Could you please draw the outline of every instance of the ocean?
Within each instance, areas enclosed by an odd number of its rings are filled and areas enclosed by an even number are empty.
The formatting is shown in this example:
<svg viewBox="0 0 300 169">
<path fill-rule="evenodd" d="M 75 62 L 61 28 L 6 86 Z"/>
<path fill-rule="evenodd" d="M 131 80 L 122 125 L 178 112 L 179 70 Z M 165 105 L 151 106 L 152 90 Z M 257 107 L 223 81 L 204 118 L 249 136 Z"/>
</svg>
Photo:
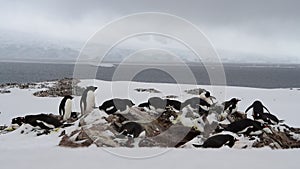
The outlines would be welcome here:
<svg viewBox="0 0 300 169">
<path fill-rule="evenodd" d="M 227 63 L 223 65 L 226 76 L 226 85 L 231 86 L 237 86 L 261 88 L 300 88 L 300 65 L 274 65 L 252 64 L 229 64 Z M 32 82 L 36 82 L 59 79 L 67 77 L 69 78 L 73 77 L 74 68 L 74 64 L 56 64 L 34 63 L 6 62 L 0 62 L 0 83 L 8 83 L 15 82 L 19 83 Z M 96 79 L 111 81 L 112 80 L 129 80 L 141 82 L 173 83 L 189 83 L 188 81 L 180 80 L 179 81 L 171 75 L 161 70 L 154 68 L 148 69 L 138 72 L 134 77 L 130 78 L 123 76 L 116 79 L 112 78 L 117 69 L 121 67 L 117 64 L 112 67 L 105 66 L 103 67 L 96 67 L 97 69 Z M 197 84 L 204 85 L 211 85 L 210 80 L 206 68 L 202 65 L 191 64 L 188 67 L 194 75 Z M 161 66 L 162 69 L 168 67 L 167 69 L 174 73 L 175 72 L 178 77 L 184 77 L 187 75 L 183 70 L 187 67 L 172 65 L 168 66 Z M 122 73 L 138 70 L 144 66 L 140 65 L 126 65 L 122 67 Z M 215 69 L 215 66 L 212 65 L 207 67 Z M 178 78 L 183 79 L 185 78 Z"/>
</svg>

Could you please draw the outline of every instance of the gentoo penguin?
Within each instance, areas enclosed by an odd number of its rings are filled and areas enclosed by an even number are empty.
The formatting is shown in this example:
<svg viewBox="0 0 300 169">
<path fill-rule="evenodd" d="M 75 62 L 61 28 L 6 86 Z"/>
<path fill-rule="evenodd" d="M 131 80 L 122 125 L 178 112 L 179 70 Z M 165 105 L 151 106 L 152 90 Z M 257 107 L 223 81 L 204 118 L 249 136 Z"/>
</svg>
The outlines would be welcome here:
<svg viewBox="0 0 300 169">
<path fill-rule="evenodd" d="M 268 109 L 263 105 L 261 101 L 255 100 L 257 101 L 252 102 L 254 103 L 248 107 L 245 112 L 246 114 L 252 107 L 253 109 L 253 115 L 254 119 L 258 119 L 256 118 L 260 119 L 261 114 L 265 113 L 264 112 L 264 109 L 268 111 L 270 113 Z"/>
<path fill-rule="evenodd" d="M 143 132 L 146 130 L 141 126 L 142 125 L 136 122 L 128 122 L 124 124 L 118 129 L 118 131 L 119 133 L 126 136 L 134 138 L 136 138 L 142 135 L 142 131 Z"/>
<path fill-rule="evenodd" d="M 94 93 L 97 88 L 98 87 L 90 86 L 86 88 L 83 93 L 80 101 L 81 114 L 83 115 L 92 112 L 95 107 L 95 97 Z"/>
<path fill-rule="evenodd" d="M 116 99 L 112 99 L 105 101 L 100 107 L 99 105 L 99 109 L 104 111 L 108 114 L 113 114 L 118 111 L 123 112 L 134 105 L 135 105 L 131 100 L 127 99 L 126 99 L 114 98 Z"/>
<path fill-rule="evenodd" d="M 59 112 L 60 116 L 62 116 L 64 121 L 69 119 L 71 117 L 72 109 L 72 101 L 73 97 L 69 95 L 65 96 L 61 101 L 59 107 Z"/>
<path fill-rule="evenodd" d="M 225 119 L 226 117 L 227 119 L 227 116 L 237 111 L 237 103 L 242 100 L 235 98 L 230 99 L 232 100 L 226 101 L 223 103 L 221 104 L 224 106 L 223 111 L 221 114 L 221 120 Z"/>
<path fill-rule="evenodd" d="M 42 129 L 52 129 L 60 127 L 67 127 L 72 125 L 74 124 L 64 124 L 61 122 L 56 118 L 52 116 L 45 114 L 40 114 L 36 115 L 28 115 L 24 117 L 19 117 L 12 119 L 12 124 L 18 124 L 20 127 L 23 123 L 28 124 L 29 124 L 34 127 L 39 127 Z"/>
<path fill-rule="evenodd" d="M 261 134 L 263 129 L 265 126 L 261 123 L 260 122 L 249 119 L 241 119 L 243 120 L 236 121 L 227 125 L 228 126 L 224 126 L 224 130 L 226 131 L 230 131 L 234 133 L 240 134 L 251 135 L 257 135 Z M 219 131 L 222 131 L 222 129 L 216 129 L 217 133 Z"/>
<path fill-rule="evenodd" d="M 219 135 L 215 135 L 210 137 L 205 141 L 204 142 L 202 145 L 199 145 L 193 144 L 194 147 L 213 148 L 219 148 L 225 145 L 229 146 L 230 148 L 234 145 L 236 141 L 239 141 L 231 135 L 227 134 L 221 134 Z"/>
</svg>

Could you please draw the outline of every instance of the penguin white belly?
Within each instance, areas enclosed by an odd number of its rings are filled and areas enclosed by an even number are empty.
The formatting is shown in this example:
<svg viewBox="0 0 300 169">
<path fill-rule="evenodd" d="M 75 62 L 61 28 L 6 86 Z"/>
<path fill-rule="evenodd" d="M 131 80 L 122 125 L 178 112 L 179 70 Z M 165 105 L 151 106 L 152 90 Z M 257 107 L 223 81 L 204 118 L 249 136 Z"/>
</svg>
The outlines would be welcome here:
<svg viewBox="0 0 300 169">
<path fill-rule="evenodd" d="M 86 107 L 85 114 L 92 112 L 95 106 L 95 96 L 93 91 L 88 91 L 86 100 L 87 104 L 86 104 L 87 106 Z"/>
<path fill-rule="evenodd" d="M 71 117 L 72 107 L 72 101 L 69 99 L 68 99 L 65 104 L 65 113 L 63 117 L 63 120 L 67 120 Z"/>
</svg>

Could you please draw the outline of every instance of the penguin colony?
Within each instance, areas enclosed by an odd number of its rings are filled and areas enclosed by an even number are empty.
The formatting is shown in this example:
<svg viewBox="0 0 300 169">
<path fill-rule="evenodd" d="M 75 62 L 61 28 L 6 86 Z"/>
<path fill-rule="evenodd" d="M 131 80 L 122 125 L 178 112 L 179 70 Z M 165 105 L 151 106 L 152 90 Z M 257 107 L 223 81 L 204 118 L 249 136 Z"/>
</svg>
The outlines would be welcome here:
<svg viewBox="0 0 300 169">
<path fill-rule="evenodd" d="M 207 91 L 200 93 L 198 97 L 193 97 L 182 102 L 177 100 L 167 99 L 163 99 L 159 97 L 150 97 L 147 102 L 141 103 L 137 106 L 129 99 L 114 98 L 103 102 L 100 106 L 96 107 L 95 98 L 95 92 L 98 88 L 90 85 L 83 93 L 80 100 L 80 113 L 72 112 L 73 97 L 69 95 L 65 96 L 60 102 L 59 107 L 58 116 L 46 114 L 30 115 L 23 117 L 17 117 L 12 119 L 12 124 L 20 126 L 26 124 L 46 130 L 52 130 L 56 128 L 62 128 L 72 126 L 74 121 L 91 113 L 94 109 L 98 109 L 109 115 L 117 115 L 121 120 L 121 124 L 115 125 L 116 132 L 119 132 L 120 136 L 131 138 L 145 137 L 145 128 L 138 122 L 128 120 L 125 116 L 132 107 L 136 107 L 141 111 L 152 111 L 161 114 L 159 118 L 164 118 L 164 116 L 170 109 L 178 113 L 177 119 L 173 116 L 166 115 L 167 121 L 177 122 L 178 118 L 185 118 L 186 114 L 185 113 L 179 114 L 184 111 L 189 111 L 194 113 L 198 120 L 193 122 L 198 123 L 206 121 L 211 107 L 215 104 L 215 98 Z M 238 136 L 251 137 L 262 134 L 271 125 L 276 125 L 282 122 L 265 107 L 261 101 L 257 100 L 246 109 L 245 114 L 252 109 L 252 115 L 253 119 L 245 118 L 226 124 L 220 123 L 210 136 L 204 140 L 202 144 L 193 144 L 194 147 L 211 148 L 219 148 L 223 146 L 233 147 L 238 140 Z M 237 98 L 233 98 L 222 103 L 223 109 L 222 113 L 220 114 L 219 121 L 225 121 L 231 114 L 238 113 L 238 109 L 237 105 L 241 100 Z M 226 134 L 222 133 L 226 130 Z"/>
</svg>

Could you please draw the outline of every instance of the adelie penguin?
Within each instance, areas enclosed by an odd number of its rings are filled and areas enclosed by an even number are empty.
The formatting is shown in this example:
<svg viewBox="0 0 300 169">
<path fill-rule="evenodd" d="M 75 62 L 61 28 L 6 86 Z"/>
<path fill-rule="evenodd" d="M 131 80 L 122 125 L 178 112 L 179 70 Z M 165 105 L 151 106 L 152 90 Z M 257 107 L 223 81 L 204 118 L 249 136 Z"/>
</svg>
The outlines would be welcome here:
<svg viewBox="0 0 300 169">
<path fill-rule="evenodd" d="M 210 137 L 201 145 L 199 145 L 193 144 L 194 147 L 212 148 L 219 148 L 225 145 L 229 146 L 230 148 L 234 146 L 235 142 L 238 141 L 238 140 L 231 135 L 227 134 L 218 134 L 220 135 L 215 135 Z"/>
<path fill-rule="evenodd" d="M 80 102 L 81 114 L 84 115 L 89 113 L 92 112 L 95 107 L 95 97 L 94 93 L 97 88 L 98 87 L 90 86 L 86 88 L 83 93 L 81 97 Z"/>
<path fill-rule="evenodd" d="M 135 138 L 140 137 L 145 134 L 145 129 L 141 126 L 142 125 L 136 122 L 128 122 L 124 124 L 119 128 L 117 130 L 119 133 L 125 136 Z"/>
<path fill-rule="evenodd" d="M 230 99 L 232 100 L 226 101 L 223 103 L 221 104 L 224 106 L 223 111 L 221 114 L 221 120 L 223 120 L 227 118 L 227 116 L 237 111 L 237 103 L 242 100 L 235 98 Z"/>
<path fill-rule="evenodd" d="M 204 115 L 208 115 L 209 109 L 211 105 L 203 99 L 198 97 L 194 97 L 189 99 L 187 99 L 184 103 L 183 101 L 181 108 L 182 106 L 182 109 L 188 106 L 190 106 L 188 107 L 194 110 L 196 110 L 196 111 L 200 116 Z"/>
<path fill-rule="evenodd" d="M 211 95 L 209 91 L 205 91 L 201 93 L 200 92 L 199 98 L 200 98 L 206 101 L 209 105 L 213 105 L 214 104 L 214 100 L 217 99 L 215 97 Z"/>
<path fill-rule="evenodd" d="M 14 124 L 18 124 L 20 127 L 23 123 L 28 124 L 29 124 L 34 127 L 38 127 L 42 129 L 52 129 L 60 127 L 67 127 L 72 125 L 74 124 L 64 124 L 56 118 L 50 115 L 44 114 L 40 114 L 36 115 L 28 115 L 24 117 L 21 117 L 13 118 L 11 123 Z"/>
<path fill-rule="evenodd" d="M 256 101 L 246 109 L 246 112 L 250 110 L 252 107 L 253 111 L 253 115 L 254 120 L 264 123 L 271 124 L 277 124 L 284 121 L 285 120 L 279 120 L 276 116 L 271 114 L 269 110 L 262 104 L 262 102 L 258 101 L 258 100 Z M 266 113 L 265 114 L 264 109 L 267 110 L 268 113 Z"/>
<path fill-rule="evenodd" d="M 150 109 L 158 112 L 162 112 L 166 110 L 167 107 L 171 107 L 178 111 L 181 110 L 181 102 L 176 100 L 167 99 L 163 99 L 158 97 L 152 97 L 148 99 L 148 102 L 139 104 L 138 107 L 141 107 Z"/>
<path fill-rule="evenodd" d="M 69 95 L 65 96 L 61 101 L 59 107 L 59 112 L 60 116 L 62 116 L 64 121 L 68 120 L 71 117 L 72 113 L 72 101 L 73 97 Z"/>
<path fill-rule="evenodd" d="M 263 105 L 261 101 L 257 100 L 253 102 L 253 104 L 248 107 L 245 112 L 246 114 L 252 107 L 253 111 L 253 117 L 255 118 L 259 118 L 260 115 L 264 113 L 264 109 L 268 111 L 270 113 L 268 109 Z"/>
<path fill-rule="evenodd" d="M 117 98 L 109 100 L 108 100 L 104 102 L 100 107 L 99 105 L 99 109 L 104 111 L 108 114 L 113 114 L 117 112 L 118 110 L 121 113 L 123 113 L 131 107 L 135 105 L 131 100 L 127 99 L 122 99 Z"/>
<path fill-rule="evenodd" d="M 251 135 L 258 135 L 262 134 L 262 130 L 266 127 L 265 125 L 257 121 L 256 121 L 249 119 L 243 119 L 238 121 L 237 121 L 224 126 L 222 127 L 225 129 L 216 129 L 216 132 L 220 132 L 224 130 L 226 131 L 230 131 L 237 134 L 244 134 L 248 136 Z"/>
</svg>

